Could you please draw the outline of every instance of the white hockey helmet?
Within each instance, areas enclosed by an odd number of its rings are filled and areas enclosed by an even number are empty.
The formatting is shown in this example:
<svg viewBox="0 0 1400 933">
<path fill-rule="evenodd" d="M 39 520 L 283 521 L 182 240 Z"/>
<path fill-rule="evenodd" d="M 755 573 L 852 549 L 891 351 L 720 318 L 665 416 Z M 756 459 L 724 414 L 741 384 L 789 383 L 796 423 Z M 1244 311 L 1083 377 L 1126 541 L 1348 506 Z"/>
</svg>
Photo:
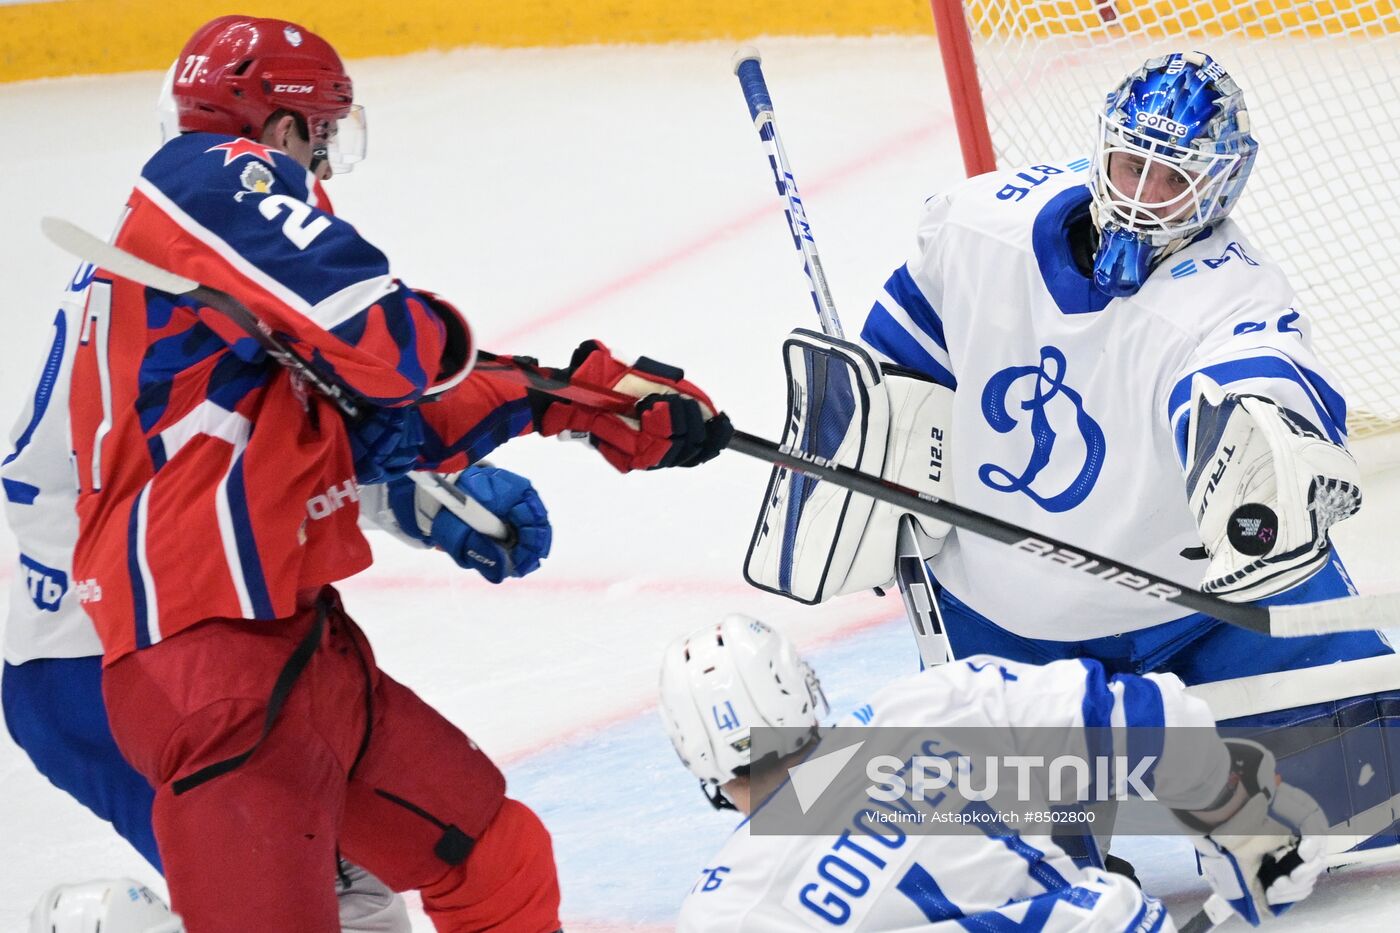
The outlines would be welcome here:
<svg viewBox="0 0 1400 933">
<path fill-rule="evenodd" d="M 751 762 L 751 731 L 752 726 L 817 728 L 828 707 L 815 672 L 799 657 L 790 640 L 757 619 L 733 613 L 716 625 L 712 624 L 673 642 L 666 651 L 660 677 L 660 711 L 665 729 L 682 763 L 699 778 L 708 798 L 716 808 L 727 808 L 728 803 L 718 791 L 718 786 L 747 773 Z M 787 753 L 801 749 L 811 732 L 795 738 Z"/>
<path fill-rule="evenodd" d="M 129 878 L 96 880 L 77 884 L 60 884 L 49 890 L 30 914 L 30 933 L 184 933 L 184 926 L 179 916 L 172 913 L 162 899 L 145 886 Z"/>
</svg>

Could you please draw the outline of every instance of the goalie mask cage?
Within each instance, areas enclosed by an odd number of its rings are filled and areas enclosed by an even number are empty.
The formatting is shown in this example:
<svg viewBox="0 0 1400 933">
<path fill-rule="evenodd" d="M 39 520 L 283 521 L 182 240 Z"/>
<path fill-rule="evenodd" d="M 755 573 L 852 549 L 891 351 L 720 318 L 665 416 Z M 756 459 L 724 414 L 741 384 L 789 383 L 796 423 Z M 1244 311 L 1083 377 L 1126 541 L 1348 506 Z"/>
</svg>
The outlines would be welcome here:
<svg viewBox="0 0 1400 933">
<path fill-rule="evenodd" d="M 1094 121 L 1107 93 L 1149 56 L 1198 48 L 1218 59 L 1242 87 L 1260 149 L 1253 174 L 1234 214 L 1260 248 L 1284 267 L 1299 295 L 1299 304 L 1316 322 L 1314 342 L 1351 402 L 1348 422 L 1353 437 L 1400 427 L 1400 116 L 1400 0 L 931 0 L 967 174 L 1089 155 L 1097 137 Z"/>
</svg>

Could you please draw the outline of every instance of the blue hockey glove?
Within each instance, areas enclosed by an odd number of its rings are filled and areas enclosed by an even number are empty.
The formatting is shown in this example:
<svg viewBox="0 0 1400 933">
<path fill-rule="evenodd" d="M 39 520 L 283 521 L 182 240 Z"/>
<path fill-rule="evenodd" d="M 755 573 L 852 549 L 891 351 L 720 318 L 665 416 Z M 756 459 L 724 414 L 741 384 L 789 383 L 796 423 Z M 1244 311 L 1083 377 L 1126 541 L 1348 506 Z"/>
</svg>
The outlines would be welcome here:
<svg viewBox="0 0 1400 933">
<path fill-rule="evenodd" d="M 527 479 L 510 471 L 482 463 L 447 478 L 499 518 L 514 531 L 513 541 L 499 542 L 473 529 L 406 477 L 387 483 L 389 505 L 400 528 L 412 537 L 446 552 L 460 567 L 477 570 L 491 583 L 499 583 L 507 577 L 521 577 L 539 568 L 541 560 L 548 556 L 552 540 L 552 530 L 544 504 Z"/>
<path fill-rule="evenodd" d="M 416 407 L 402 408 L 372 408 L 366 416 L 357 422 L 347 421 L 347 425 L 357 482 L 362 485 L 381 483 L 406 474 L 416 465 L 424 436 L 421 417 Z"/>
</svg>

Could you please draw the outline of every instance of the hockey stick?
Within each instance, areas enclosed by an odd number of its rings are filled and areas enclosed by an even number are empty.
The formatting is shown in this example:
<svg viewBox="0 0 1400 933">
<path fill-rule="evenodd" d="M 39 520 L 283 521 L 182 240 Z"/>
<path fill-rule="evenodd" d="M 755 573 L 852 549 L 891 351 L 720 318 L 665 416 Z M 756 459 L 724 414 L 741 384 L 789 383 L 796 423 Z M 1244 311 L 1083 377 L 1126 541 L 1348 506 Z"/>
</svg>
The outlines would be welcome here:
<svg viewBox="0 0 1400 933">
<path fill-rule="evenodd" d="M 1181 585 L 1145 570 L 1135 568 L 951 502 L 940 500 L 884 479 L 840 465 L 831 465 L 823 458 L 736 430 L 727 448 L 744 455 L 804 473 L 812 477 L 1007 544 L 1019 552 L 1129 590 L 1202 613 L 1254 632 L 1282 637 L 1369 630 L 1400 624 L 1400 592 L 1346 597 L 1303 605 L 1270 607 L 1235 603 Z M 638 399 L 612 390 L 570 381 L 565 374 L 544 369 L 526 359 L 479 352 L 477 367 L 564 401 L 632 417 Z M 75 254 L 116 274 L 161 290 L 188 294 L 202 301 L 228 306 L 241 304 L 228 294 L 162 270 L 61 221 L 48 220 L 44 225 L 46 233 L 69 227 L 82 238 L 66 237 Z"/>
<path fill-rule="evenodd" d="M 272 359 L 296 375 L 329 400 L 349 419 L 356 422 L 367 413 L 365 403 L 350 390 L 322 373 L 296 353 L 241 302 L 232 296 L 151 264 L 106 242 L 71 223 L 58 218 L 46 217 L 41 220 L 41 230 L 51 242 L 75 256 L 119 276 L 170 294 L 185 295 L 221 313 L 253 338 Z M 515 536 L 514 531 L 494 514 L 436 473 L 414 471 L 409 474 L 416 484 L 474 529 L 510 546 Z"/>
<path fill-rule="evenodd" d="M 784 199 L 786 217 L 795 247 L 802 256 L 814 305 L 820 319 L 823 333 L 843 339 L 844 334 L 840 324 L 800 196 L 780 138 L 777 133 L 771 97 L 762 74 L 760 53 L 753 47 L 743 47 L 736 52 L 732 61 L 734 72 L 738 77 L 756 129 L 765 145 L 779 196 Z"/>
<path fill-rule="evenodd" d="M 785 214 L 795 246 L 801 256 L 823 333 L 842 339 L 844 334 L 790 165 L 777 128 L 771 96 L 761 69 L 761 56 L 755 47 L 743 47 L 735 53 L 732 62 L 756 128 L 765 146 L 778 193 L 785 203 Z M 906 514 L 899 518 L 896 542 L 895 576 L 907 616 L 913 628 L 922 663 L 926 666 L 945 662 L 952 656 L 936 599 L 936 592 L 913 517 Z"/>
</svg>

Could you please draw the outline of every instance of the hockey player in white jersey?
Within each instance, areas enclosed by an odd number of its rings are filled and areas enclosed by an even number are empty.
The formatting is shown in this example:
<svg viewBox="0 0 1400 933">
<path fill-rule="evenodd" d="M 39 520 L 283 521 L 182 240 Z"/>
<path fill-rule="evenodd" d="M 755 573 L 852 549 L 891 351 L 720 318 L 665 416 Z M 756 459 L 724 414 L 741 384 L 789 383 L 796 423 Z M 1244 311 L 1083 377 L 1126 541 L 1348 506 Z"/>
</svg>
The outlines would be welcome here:
<svg viewBox="0 0 1400 933">
<path fill-rule="evenodd" d="M 890 393 L 887 433 L 862 438 L 862 466 L 889 471 L 897 453 L 912 460 L 925 492 L 1232 600 L 1297 603 L 1346 596 L 1354 591 L 1329 542 L 1329 529 L 1361 505 L 1359 470 L 1346 447 L 1346 403 L 1311 346 L 1311 326 L 1285 276 L 1228 216 L 1240 198 L 1258 150 L 1241 89 L 1209 55 L 1193 52 L 1153 57 L 1107 95 L 1093 156 L 978 176 L 926 201 L 913 255 L 890 275 L 863 325 L 860 347 L 838 347 L 851 360 L 869 350 L 886 386 L 907 386 L 909 372 L 926 381 L 913 397 L 943 410 L 913 433 L 899 419 L 907 403 Z M 1097 562 L 1066 556 L 1061 566 L 976 535 L 924 522 L 939 603 L 955 657 L 987 652 L 1031 663 L 1080 656 L 1096 658 L 1114 672 L 1172 671 L 1191 684 L 1391 653 L 1379 634 L 1364 632 L 1275 640 L 1113 585 Z M 892 576 L 890 556 L 863 560 L 895 537 L 886 512 L 850 512 L 838 529 L 809 482 L 792 476 L 781 514 L 767 507 L 750 561 L 771 588 L 801 596 L 796 582 L 816 575 L 801 562 L 814 553 L 828 593 L 881 586 Z M 840 408 L 831 379 L 808 368 L 806 411 Z M 827 457 L 852 444 L 851 433 L 812 427 L 803 449 Z"/>
<path fill-rule="evenodd" d="M 784 637 L 756 620 L 735 615 L 676 641 L 667 649 L 660 680 L 661 716 L 674 748 L 717 805 L 731 805 L 747 815 L 724 847 L 708 861 L 682 907 L 677 929 L 685 933 L 843 929 L 866 933 L 967 928 L 1147 932 L 1175 929 L 1160 903 L 1123 876 L 1078 866 L 1047 837 L 989 827 L 984 833 L 920 835 L 860 817 L 878 805 L 870 798 L 851 800 L 854 829 L 837 835 L 755 835 L 749 818 L 771 801 L 751 794 L 751 729 L 756 726 L 799 727 L 794 747 L 774 768 L 779 775 L 820 750 L 816 736 L 825 704 L 816 676 Z M 1256 743 L 1219 740 L 1212 727 L 1212 713 L 1172 675 L 1107 676 L 1098 662 L 1067 660 L 1040 667 L 980 655 L 925 670 L 887 685 L 840 725 L 885 726 L 1090 727 L 1089 710 L 1101 710 L 1105 724 L 1157 728 L 1164 737 L 1153 784 L 1157 798 L 1194 832 L 1203 873 L 1235 910 L 1255 925 L 1306 897 L 1323 868 L 1322 814 L 1309 795 L 1276 779 L 1273 756 Z"/>
</svg>

